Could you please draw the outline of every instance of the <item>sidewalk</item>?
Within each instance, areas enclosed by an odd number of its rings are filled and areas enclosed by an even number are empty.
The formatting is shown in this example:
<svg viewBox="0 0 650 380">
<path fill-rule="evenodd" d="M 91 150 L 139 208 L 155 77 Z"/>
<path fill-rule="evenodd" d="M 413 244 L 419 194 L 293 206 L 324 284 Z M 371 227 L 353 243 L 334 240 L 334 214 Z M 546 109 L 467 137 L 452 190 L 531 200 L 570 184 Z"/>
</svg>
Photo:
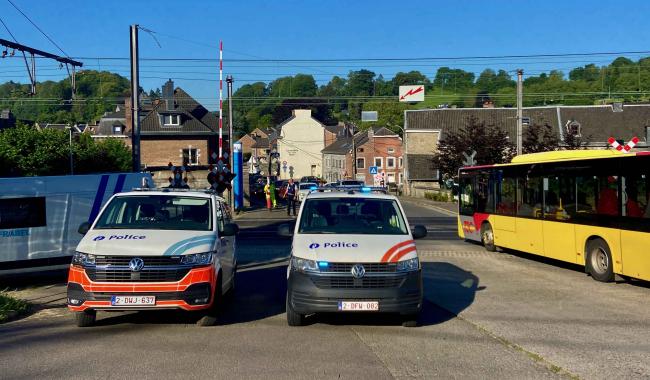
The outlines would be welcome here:
<svg viewBox="0 0 650 380">
<path fill-rule="evenodd" d="M 409 202 L 414 203 L 423 204 L 442 211 L 447 214 L 452 215 L 456 215 L 458 211 L 458 206 L 456 202 L 443 202 L 435 201 L 424 198 L 420 198 L 408 196 L 400 196 L 399 199 L 405 202 Z"/>
<path fill-rule="evenodd" d="M 234 219 L 235 221 L 243 219 L 248 220 L 248 219 L 263 220 L 291 220 L 296 218 L 291 216 L 287 216 L 286 206 L 282 205 L 277 208 L 270 211 L 266 208 L 255 208 L 242 211 L 238 214 L 234 215 Z M 299 206 L 295 209 L 298 211 Z"/>
</svg>

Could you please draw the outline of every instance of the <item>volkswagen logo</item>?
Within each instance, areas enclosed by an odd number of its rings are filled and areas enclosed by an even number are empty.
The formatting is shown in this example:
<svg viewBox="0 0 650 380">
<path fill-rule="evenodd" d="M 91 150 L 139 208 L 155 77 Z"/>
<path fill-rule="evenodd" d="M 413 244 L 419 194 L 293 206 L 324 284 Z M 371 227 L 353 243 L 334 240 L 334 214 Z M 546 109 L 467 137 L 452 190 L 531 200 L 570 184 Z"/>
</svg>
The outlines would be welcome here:
<svg viewBox="0 0 650 380">
<path fill-rule="evenodd" d="M 129 263 L 129 267 L 133 272 L 137 272 L 143 269 L 144 265 L 144 263 L 143 259 L 139 258 L 132 258 Z"/>
<path fill-rule="evenodd" d="M 359 264 L 356 264 L 352 267 L 351 272 L 351 273 L 353 277 L 358 279 L 363 277 L 365 274 L 365 269 L 363 265 Z"/>
</svg>

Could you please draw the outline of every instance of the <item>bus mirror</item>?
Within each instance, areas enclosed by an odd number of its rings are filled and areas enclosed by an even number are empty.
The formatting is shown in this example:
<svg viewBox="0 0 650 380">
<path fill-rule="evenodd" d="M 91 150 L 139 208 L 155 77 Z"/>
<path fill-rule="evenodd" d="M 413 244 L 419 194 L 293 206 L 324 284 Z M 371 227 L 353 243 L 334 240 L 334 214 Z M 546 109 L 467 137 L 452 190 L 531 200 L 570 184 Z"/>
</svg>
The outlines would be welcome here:
<svg viewBox="0 0 650 380">
<path fill-rule="evenodd" d="M 81 223 L 78 229 L 78 232 L 82 235 L 84 235 L 89 231 L 90 227 L 90 223 L 88 222 L 85 222 Z"/>
</svg>

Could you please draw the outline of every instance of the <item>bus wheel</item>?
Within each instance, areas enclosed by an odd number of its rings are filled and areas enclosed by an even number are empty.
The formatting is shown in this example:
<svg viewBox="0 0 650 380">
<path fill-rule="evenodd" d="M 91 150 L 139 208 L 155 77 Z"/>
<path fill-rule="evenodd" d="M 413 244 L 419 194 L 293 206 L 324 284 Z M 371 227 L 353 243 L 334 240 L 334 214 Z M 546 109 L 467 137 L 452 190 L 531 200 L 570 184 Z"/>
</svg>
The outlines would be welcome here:
<svg viewBox="0 0 650 380">
<path fill-rule="evenodd" d="M 484 246 L 487 251 L 494 252 L 496 251 L 496 247 L 494 243 L 494 234 L 491 225 L 488 223 L 484 223 L 481 228 L 481 240 Z"/>
<path fill-rule="evenodd" d="M 78 327 L 89 327 L 94 325 L 96 321 L 96 311 L 92 310 L 87 310 L 85 311 L 79 312 L 75 312 L 74 314 L 76 323 Z"/>
<path fill-rule="evenodd" d="M 613 281 L 615 277 L 614 274 L 611 254 L 608 245 L 601 239 L 595 239 L 587 242 L 587 263 L 588 267 L 587 270 L 595 280 L 603 282 L 609 282 Z"/>
</svg>

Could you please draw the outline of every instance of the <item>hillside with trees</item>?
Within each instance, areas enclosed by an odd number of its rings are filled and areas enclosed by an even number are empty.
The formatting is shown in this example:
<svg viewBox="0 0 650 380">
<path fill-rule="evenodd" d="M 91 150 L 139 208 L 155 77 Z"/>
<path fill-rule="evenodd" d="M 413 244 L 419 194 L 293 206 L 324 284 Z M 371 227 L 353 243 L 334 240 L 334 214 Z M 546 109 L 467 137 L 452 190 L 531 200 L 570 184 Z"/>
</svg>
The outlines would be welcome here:
<svg viewBox="0 0 650 380">
<path fill-rule="evenodd" d="M 297 108 L 310 108 L 318 119 L 327 124 L 343 121 L 355 122 L 362 128 L 368 126 L 360 123 L 361 110 L 378 111 L 379 119 L 374 125 L 386 126 L 399 134 L 405 109 L 435 108 L 440 106 L 459 107 L 480 107 L 488 100 L 498 107 L 513 107 L 516 102 L 515 73 L 502 70 L 485 69 L 478 74 L 454 67 L 438 67 L 434 77 L 428 77 L 421 71 L 398 72 L 390 79 L 366 69 L 349 71 L 347 76 L 333 76 L 324 84 L 319 86 L 311 74 L 278 77 L 270 82 L 256 82 L 241 86 L 233 93 L 235 130 L 240 135 L 259 127 L 265 128 L 277 125 L 291 115 L 291 110 Z M 524 72 L 524 106 L 559 105 L 589 105 L 616 101 L 643 102 L 650 100 L 650 57 L 636 61 L 620 56 L 607 65 L 587 64 L 564 72 L 556 70 L 548 72 Z M 56 123 L 83 123 L 98 119 L 104 112 L 114 109 L 116 103 L 129 95 L 129 79 L 111 72 L 86 70 L 77 74 L 77 98 L 71 103 L 70 80 L 39 82 L 37 96 L 29 97 L 29 85 L 10 82 L 0 85 L 0 109 L 11 109 L 19 120 Z M 426 101 L 416 104 L 400 103 L 396 101 L 399 85 L 422 84 L 426 90 Z M 153 89 L 147 93 L 151 99 L 160 98 L 160 89 Z"/>
</svg>

